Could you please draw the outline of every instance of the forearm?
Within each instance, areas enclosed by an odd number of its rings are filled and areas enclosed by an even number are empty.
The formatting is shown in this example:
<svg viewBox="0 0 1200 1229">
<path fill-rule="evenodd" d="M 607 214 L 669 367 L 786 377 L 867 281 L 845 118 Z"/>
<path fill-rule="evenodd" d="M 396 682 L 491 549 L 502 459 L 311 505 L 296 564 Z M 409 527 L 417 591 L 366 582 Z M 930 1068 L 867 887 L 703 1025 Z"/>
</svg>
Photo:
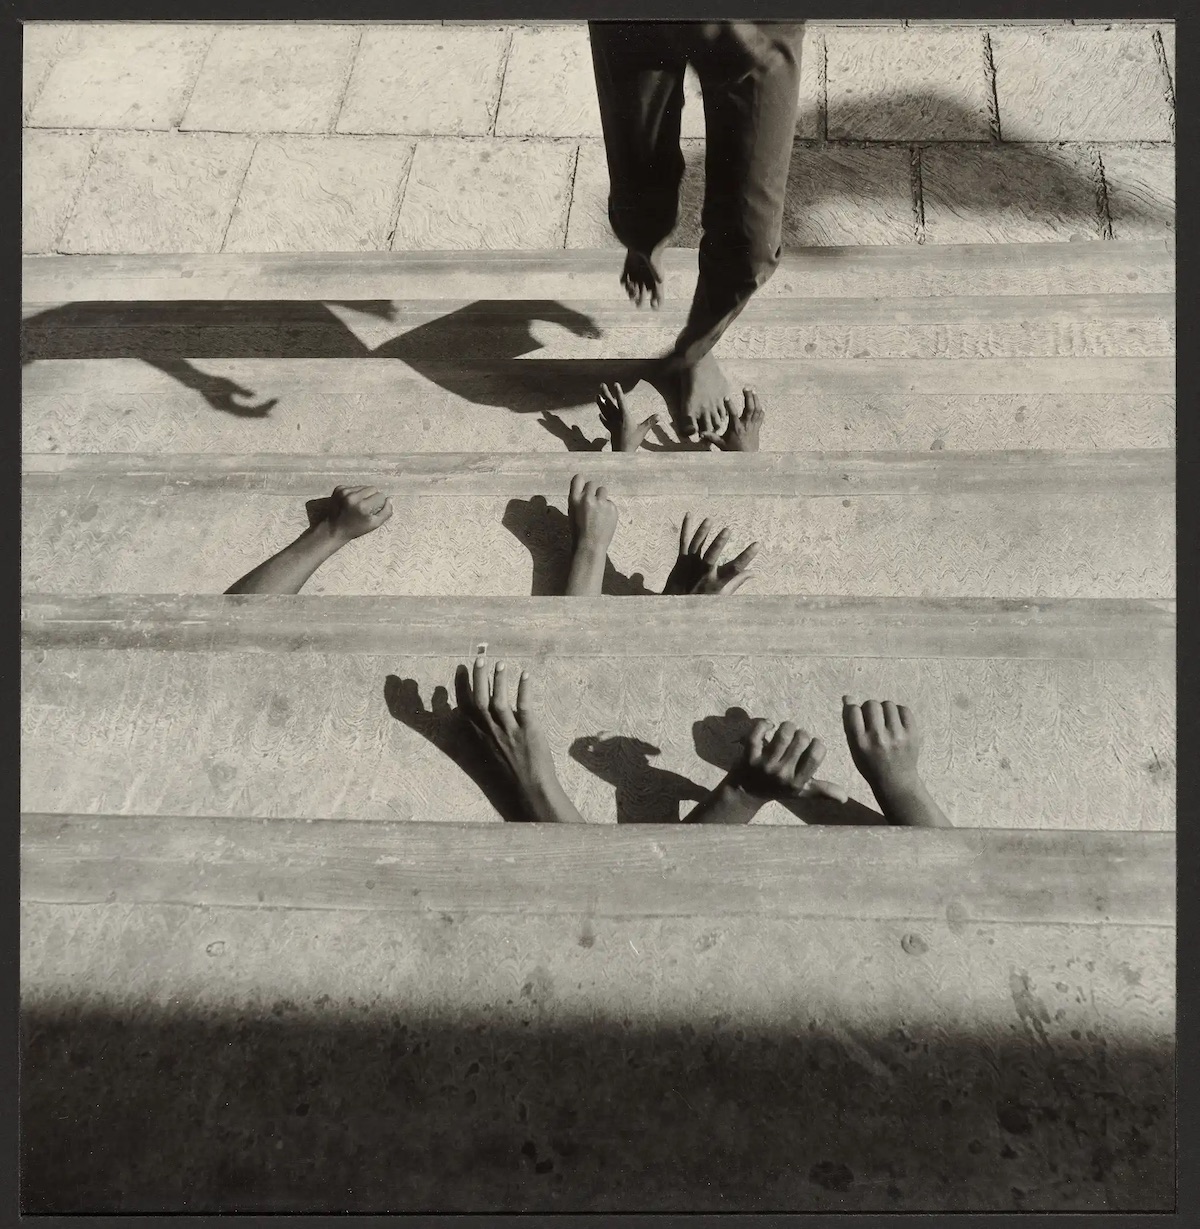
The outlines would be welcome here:
<svg viewBox="0 0 1200 1229">
<path fill-rule="evenodd" d="M 297 594 L 313 573 L 344 544 L 334 537 L 324 521 L 308 529 L 291 544 L 241 578 L 226 590 L 226 594 Z"/>
<path fill-rule="evenodd" d="M 686 816 L 685 822 L 715 824 L 745 824 L 751 822 L 767 800 L 753 796 L 740 787 L 734 775 L 730 774 Z"/>
<path fill-rule="evenodd" d="M 944 828 L 953 826 L 920 779 L 900 784 L 878 783 L 871 782 L 872 790 L 888 823 L 897 826 Z"/>
<path fill-rule="evenodd" d="M 520 788 L 521 802 L 530 820 L 534 822 L 565 823 L 586 823 L 581 814 L 566 794 L 555 775 Z"/>
<path fill-rule="evenodd" d="M 574 549 L 566 584 L 565 596 L 600 596 L 607 559 L 607 550 L 584 543 L 577 543 Z"/>
</svg>

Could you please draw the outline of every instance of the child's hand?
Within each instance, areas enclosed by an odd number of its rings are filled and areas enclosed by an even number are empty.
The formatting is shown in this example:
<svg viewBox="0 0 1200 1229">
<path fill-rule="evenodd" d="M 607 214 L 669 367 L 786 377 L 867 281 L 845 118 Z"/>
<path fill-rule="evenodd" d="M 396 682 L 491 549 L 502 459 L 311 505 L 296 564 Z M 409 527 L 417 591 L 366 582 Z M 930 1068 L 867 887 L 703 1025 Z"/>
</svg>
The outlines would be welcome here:
<svg viewBox="0 0 1200 1229">
<path fill-rule="evenodd" d="M 605 487 L 591 481 L 586 481 L 578 474 L 572 477 L 568 499 L 568 508 L 573 540 L 577 550 L 606 551 L 616 531 L 618 520 L 618 508 L 609 498 Z"/>
<path fill-rule="evenodd" d="M 752 575 L 745 571 L 760 550 L 757 542 L 751 544 L 730 562 L 719 565 L 720 557 L 728 541 L 730 530 L 723 528 L 705 549 L 705 541 L 712 524 L 707 517 L 693 533 L 692 515 L 687 513 L 681 530 L 679 555 L 669 575 L 663 591 L 664 595 L 682 595 L 697 594 L 722 595 L 734 593 Z"/>
<path fill-rule="evenodd" d="M 758 452 L 760 431 L 765 415 L 754 390 L 747 388 L 743 390 L 744 407 L 740 417 L 733 398 L 724 398 L 724 404 L 728 414 L 728 422 L 722 432 L 711 431 L 703 433 L 701 438 L 727 451 Z"/>
<path fill-rule="evenodd" d="M 860 704 L 849 696 L 843 696 L 843 722 L 850 750 L 855 766 L 874 791 L 912 790 L 920 783 L 917 767 L 920 739 L 915 716 L 908 708 L 890 701 L 881 702 L 872 700 Z"/>
<path fill-rule="evenodd" d="M 532 688 L 528 672 L 522 671 L 518 680 L 515 709 L 510 701 L 506 669 L 503 662 L 497 662 L 490 685 L 484 656 L 481 650 L 470 672 L 464 664 L 456 670 L 455 684 L 458 706 L 515 793 L 519 808 L 516 817 L 544 822 L 584 822 L 579 812 L 565 794 L 557 776 L 548 742 L 532 709 Z"/>
<path fill-rule="evenodd" d="M 771 722 L 758 718 L 745 738 L 742 756 L 731 772 L 731 779 L 737 787 L 753 797 L 764 800 L 797 798 L 803 795 L 819 794 L 844 803 L 848 797 L 846 791 L 831 783 L 814 779 L 814 775 L 824 758 L 826 749 L 820 739 L 810 737 L 808 732 L 785 720 L 770 738 Z"/>
<path fill-rule="evenodd" d="M 639 449 L 649 431 L 661 419 L 658 411 L 639 422 L 636 413 L 627 403 L 626 396 L 619 383 L 614 383 L 612 391 L 607 384 L 603 384 L 596 398 L 603 426 L 610 433 L 612 452 L 634 453 Z"/>
<path fill-rule="evenodd" d="M 376 529 L 392 518 L 393 510 L 390 499 L 371 487 L 346 487 L 338 486 L 328 499 L 312 500 L 306 506 L 311 527 L 324 523 L 341 545 Z"/>
</svg>

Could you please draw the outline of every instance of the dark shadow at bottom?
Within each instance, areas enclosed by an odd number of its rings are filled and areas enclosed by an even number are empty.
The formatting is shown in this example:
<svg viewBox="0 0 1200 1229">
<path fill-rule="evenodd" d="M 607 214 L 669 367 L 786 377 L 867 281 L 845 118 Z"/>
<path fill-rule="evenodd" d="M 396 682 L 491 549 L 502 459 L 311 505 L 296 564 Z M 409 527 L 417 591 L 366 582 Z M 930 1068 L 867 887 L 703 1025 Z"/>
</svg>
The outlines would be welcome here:
<svg viewBox="0 0 1200 1229">
<path fill-rule="evenodd" d="M 24 1012 L 21 1121 L 23 1207 L 26 1212 L 362 1212 L 575 1210 L 1166 1209 L 1174 1199 L 1172 1053 L 1110 1036 L 1051 1045 L 1000 1023 L 983 1039 L 899 1027 L 829 1031 L 800 1008 L 776 1029 L 742 1028 L 722 1016 L 659 1028 L 625 1020 L 561 1023 L 534 989 L 502 1006 L 451 1019 L 354 1005 L 266 1003 L 259 1014 L 171 1015 L 140 1009 L 125 1014 L 69 1004 Z"/>
</svg>

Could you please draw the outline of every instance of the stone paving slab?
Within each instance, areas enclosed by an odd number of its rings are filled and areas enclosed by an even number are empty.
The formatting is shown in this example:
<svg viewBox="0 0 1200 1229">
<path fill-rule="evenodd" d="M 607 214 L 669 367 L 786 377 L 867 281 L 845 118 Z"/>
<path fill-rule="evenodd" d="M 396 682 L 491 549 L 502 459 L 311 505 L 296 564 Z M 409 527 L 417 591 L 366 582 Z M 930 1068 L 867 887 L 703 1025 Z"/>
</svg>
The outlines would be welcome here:
<svg viewBox="0 0 1200 1229">
<path fill-rule="evenodd" d="M 27 124 L 33 108 L 61 50 L 70 34 L 71 28 L 67 23 L 36 23 L 24 23 L 22 30 L 23 36 L 22 109 L 23 121 Z"/>
<path fill-rule="evenodd" d="M 1100 238 L 1103 222 L 1100 210 L 1098 168 L 1091 150 L 1078 147 L 992 147 L 936 145 L 921 149 L 920 159 L 925 238 L 930 243 L 1035 242 Z"/>
<path fill-rule="evenodd" d="M 45 82 L 29 121 L 35 127 L 166 129 L 178 126 L 189 94 L 215 30 L 213 26 L 133 23 L 111 24 L 81 24 L 72 30 Z"/>
<path fill-rule="evenodd" d="M 231 221 L 223 250 L 248 252 L 373 251 L 387 250 L 414 150 L 414 141 L 391 137 L 338 137 L 287 136 L 260 140 L 256 148 Z"/>
<path fill-rule="evenodd" d="M 70 253 L 123 253 L 218 252 L 255 144 L 252 137 L 230 134 L 107 133 L 103 135 L 62 241 L 61 250 Z"/>
<path fill-rule="evenodd" d="M 1175 30 L 1173 25 L 1156 27 L 1167 63 L 1172 89 L 1174 89 L 1176 72 L 1175 61 Z"/>
<path fill-rule="evenodd" d="M 512 32 L 495 25 L 451 30 L 441 26 L 365 27 L 337 128 L 338 133 L 438 135 L 483 135 L 491 132 L 495 121 L 505 60 Z"/>
<path fill-rule="evenodd" d="M 361 35 L 357 27 L 298 24 L 276 25 L 219 29 L 210 47 L 180 127 L 184 130 L 319 133 L 333 128 Z"/>
<path fill-rule="evenodd" d="M 784 223 L 784 243 L 795 247 L 849 244 L 901 244 L 915 241 L 914 214 L 909 151 L 906 147 L 809 146 L 796 144 L 789 173 Z"/>
<path fill-rule="evenodd" d="M 1002 138 L 1017 141 L 1093 141 L 1172 140 L 1170 109 L 1164 94 L 1156 49 L 1150 31 L 1137 27 L 1124 30 L 1095 29 L 998 30 L 990 36 Z"/>
<path fill-rule="evenodd" d="M 63 230 L 91 157 L 94 134 L 89 132 L 45 131 L 28 128 L 23 135 L 22 244 L 25 252 L 52 252 Z"/>
<path fill-rule="evenodd" d="M 990 134 L 988 114 L 989 85 L 982 33 L 954 29 L 834 31 L 826 37 L 828 136 L 830 140 L 987 140 Z"/>
<path fill-rule="evenodd" d="M 585 249 L 621 247 L 610 227 L 607 214 L 609 179 L 603 141 L 585 141 L 580 143 L 565 247 Z M 685 160 L 685 171 L 680 190 L 679 213 L 670 246 L 698 247 L 701 231 L 700 222 L 704 192 L 704 140 L 682 139 L 681 146 Z"/>
<path fill-rule="evenodd" d="M 507 62 L 495 131 L 497 136 L 601 136 L 601 128 L 587 27 L 583 25 L 558 25 L 549 28 L 527 27 L 515 29 Z"/>
<path fill-rule="evenodd" d="M 579 147 L 574 142 L 542 140 L 473 141 L 432 138 L 418 142 L 392 245 L 397 249 L 554 248 L 564 246 L 571 187 Z"/>
<path fill-rule="evenodd" d="M 1123 147 L 1116 145 L 1105 145 L 1101 153 L 1113 239 L 1151 238 L 1175 232 L 1175 149 L 1170 146 Z"/>
</svg>

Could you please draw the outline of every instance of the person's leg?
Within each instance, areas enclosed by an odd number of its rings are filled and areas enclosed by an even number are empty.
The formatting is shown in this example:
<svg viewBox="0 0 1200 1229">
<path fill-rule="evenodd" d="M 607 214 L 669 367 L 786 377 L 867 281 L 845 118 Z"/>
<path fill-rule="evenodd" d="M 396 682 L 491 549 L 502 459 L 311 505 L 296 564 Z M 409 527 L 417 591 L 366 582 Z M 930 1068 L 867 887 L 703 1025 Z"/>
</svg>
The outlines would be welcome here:
<svg viewBox="0 0 1200 1229">
<path fill-rule="evenodd" d="M 685 63 L 669 23 L 590 22 L 589 33 L 610 180 L 609 217 L 614 233 L 628 250 L 621 282 L 638 306 L 649 293 L 653 307 L 660 302 L 662 279 L 659 257 L 677 219 L 679 189 L 684 167 L 679 141 Z"/>
<path fill-rule="evenodd" d="M 722 415 L 725 382 L 711 350 L 757 289 L 768 280 L 780 261 L 785 193 L 795 129 L 803 24 L 718 23 L 703 26 L 692 55 L 702 87 L 706 121 L 706 182 L 697 288 L 687 322 L 676 343 L 673 357 L 681 373 L 680 425 L 712 423 L 710 431 Z"/>
</svg>

